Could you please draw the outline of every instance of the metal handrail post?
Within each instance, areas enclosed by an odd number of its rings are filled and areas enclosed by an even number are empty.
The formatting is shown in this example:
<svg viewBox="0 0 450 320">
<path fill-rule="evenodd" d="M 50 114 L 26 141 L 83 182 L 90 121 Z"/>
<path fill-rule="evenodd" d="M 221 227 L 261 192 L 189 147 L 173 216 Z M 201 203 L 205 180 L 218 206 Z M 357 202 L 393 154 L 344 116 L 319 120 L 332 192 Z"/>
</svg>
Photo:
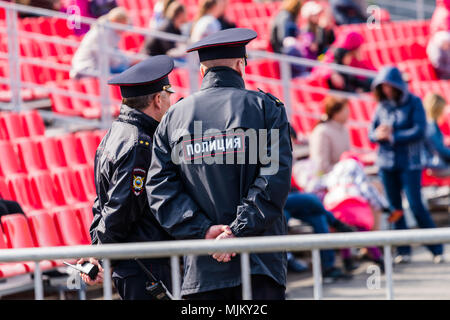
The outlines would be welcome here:
<svg viewBox="0 0 450 320">
<path fill-rule="evenodd" d="M 103 290 L 104 300 L 112 300 L 112 286 L 111 273 L 111 269 L 110 260 L 108 259 L 104 259 L 103 262 L 104 279 L 103 282 Z"/>
<path fill-rule="evenodd" d="M 425 19 L 424 4 L 424 0 L 416 0 L 416 9 L 417 19 L 419 20 L 423 20 Z"/>
<path fill-rule="evenodd" d="M 180 275 L 180 271 L 179 256 L 171 256 L 171 267 L 172 287 L 172 295 L 175 301 L 176 300 L 180 300 L 181 298 L 181 288 Z"/>
<path fill-rule="evenodd" d="M 35 261 L 34 279 L 35 295 L 35 300 L 43 300 L 44 298 L 44 293 L 42 279 L 42 272 L 40 266 L 39 261 Z"/>
<path fill-rule="evenodd" d="M 384 248 L 385 271 L 386 287 L 386 299 L 389 300 L 393 300 L 394 298 L 393 285 L 393 280 L 392 273 L 393 275 L 392 258 L 391 245 L 385 245 Z"/>
<path fill-rule="evenodd" d="M 97 53 L 98 59 L 100 66 L 100 75 L 99 79 L 100 93 L 101 115 L 101 125 L 103 129 L 109 129 L 112 121 L 111 106 L 109 94 L 109 88 L 107 83 L 110 72 L 110 61 L 109 52 L 106 50 L 101 50 L 107 48 L 107 42 L 106 44 L 107 35 L 108 21 L 104 22 L 99 22 L 98 25 L 100 35 L 100 42 L 97 47 Z"/>
<path fill-rule="evenodd" d="M 313 251 L 312 249 L 312 261 L 314 284 L 314 298 L 315 300 L 319 300 L 323 299 L 322 281 L 321 260 L 320 256 L 320 252 L 318 249 L 314 249 Z"/>
<path fill-rule="evenodd" d="M 287 61 L 283 60 L 280 64 L 281 77 L 283 90 L 283 99 L 284 105 L 286 109 L 288 119 L 290 119 L 291 113 L 291 94 L 290 96 L 291 88 L 291 84 L 290 86 L 292 76 L 291 69 L 291 63 Z"/>
<path fill-rule="evenodd" d="M 248 252 L 244 252 L 240 255 L 241 263 L 241 274 L 242 292 L 242 296 L 243 300 L 252 300 L 251 276 L 250 261 L 249 254 Z"/>
<path fill-rule="evenodd" d="M 10 88 L 12 95 L 11 99 L 12 107 L 12 111 L 19 112 L 21 109 L 21 88 L 20 65 L 19 42 L 18 35 L 17 16 L 17 12 L 15 7 L 10 7 L 6 9 L 6 15 L 8 35 L 8 57 L 10 76 Z"/>
</svg>

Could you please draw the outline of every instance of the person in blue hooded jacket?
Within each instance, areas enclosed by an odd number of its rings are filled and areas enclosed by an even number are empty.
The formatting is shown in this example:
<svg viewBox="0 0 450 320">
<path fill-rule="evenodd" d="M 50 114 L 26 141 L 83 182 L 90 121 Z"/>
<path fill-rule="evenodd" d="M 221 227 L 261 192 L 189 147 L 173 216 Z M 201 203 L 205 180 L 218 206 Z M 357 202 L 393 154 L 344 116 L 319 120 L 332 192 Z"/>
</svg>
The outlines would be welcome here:
<svg viewBox="0 0 450 320">
<path fill-rule="evenodd" d="M 372 84 L 372 89 L 378 102 L 377 108 L 370 127 L 369 137 L 372 142 L 379 144 L 377 163 L 382 182 L 391 207 L 395 210 L 402 210 L 402 204 L 401 191 L 405 193 L 412 212 L 421 228 L 436 228 L 429 212 L 423 204 L 421 194 L 421 181 L 423 165 L 422 158 L 426 126 L 426 118 L 424 109 L 420 98 L 410 93 L 406 84 L 402 78 L 400 71 L 395 67 L 388 66 L 382 68 Z M 411 248 L 407 246 L 401 246 L 396 249 L 398 254 L 395 258 L 395 263 L 405 263 L 410 261 Z M 443 246 L 439 244 L 426 246 L 433 255 L 433 262 L 438 263 L 443 262 Z M 408 229 L 404 216 L 395 223 L 395 229 Z"/>
</svg>

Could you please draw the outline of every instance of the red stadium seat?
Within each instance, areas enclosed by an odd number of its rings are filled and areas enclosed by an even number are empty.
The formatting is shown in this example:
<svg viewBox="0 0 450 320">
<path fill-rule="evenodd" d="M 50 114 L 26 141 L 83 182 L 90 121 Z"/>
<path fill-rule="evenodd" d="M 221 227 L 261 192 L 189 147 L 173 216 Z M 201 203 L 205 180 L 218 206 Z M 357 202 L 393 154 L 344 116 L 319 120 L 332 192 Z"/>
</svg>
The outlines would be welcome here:
<svg viewBox="0 0 450 320">
<path fill-rule="evenodd" d="M 86 159 L 80 145 L 77 144 L 76 140 L 75 135 L 71 134 L 56 137 L 59 147 L 63 152 L 68 166 L 73 167 L 82 164 L 87 164 Z"/>
<path fill-rule="evenodd" d="M 86 196 L 89 201 L 94 200 L 96 196 L 96 192 L 94 178 L 94 171 L 93 167 L 89 166 L 83 166 L 85 167 L 80 167 L 75 169 L 75 176 L 77 180 L 77 184 L 81 186 L 82 186 L 85 191 Z"/>
<path fill-rule="evenodd" d="M 93 164 L 94 162 L 95 155 L 99 142 L 93 131 L 81 131 L 76 133 L 75 134 L 75 135 L 77 146 L 80 150 L 82 150 L 84 154 L 84 158 L 86 159 L 89 164 Z"/>
<path fill-rule="evenodd" d="M 36 244 L 40 247 L 58 246 L 62 246 L 63 243 L 59 236 L 55 223 L 50 214 L 45 212 L 41 212 L 39 213 L 35 213 L 27 217 L 30 225 L 32 234 Z"/>
<path fill-rule="evenodd" d="M 53 137 L 47 137 L 43 136 L 35 139 L 38 145 L 40 154 L 42 154 L 46 164 L 49 169 L 61 168 L 62 167 L 67 167 L 67 164 L 61 145 L 59 145 L 57 139 Z"/>
<path fill-rule="evenodd" d="M 55 184 L 50 173 L 46 171 L 41 171 L 29 175 L 29 179 L 30 183 L 31 191 L 34 195 L 39 203 L 39 207 L 50 209 L 60 206 L 66 205 L 63 194 L 57 187 L 57 184 Z"/>
<path fill-rule="evenodd" d="M 7 200 L 12 200 L 12 197 L 9 191 L 9 189 L 5 180 L 5 178 L 0 177 L 0 198 Z"/>
<path fill-rule="evenodd" d="M 24 265 L 20 263 L 0 263 L 0 278 L 4 278 L 11 277 L 22 274 L 27 273 L 27 269 L 26 269 L 25 265 Z M 0 249 L 8 249 L 7 243 L 6 243 L 2 228 L 0 228 Z"/>
<path fill-rule="evenodd" d="M 90 227 L 92 223 L 93 217 L 92 206 L 85 206 L 76 210 L 78 217 L 82 223 L 83 229 L 85 233 L 85 237 L 91 241 L 90 232 L 89 234 Z"/>
<path fill-rule="evenodd" d="M 59 203 L 64 203 L 68 205 L 73 205 L 82 202 L 87 202 L 88 200 L 85 189 L 79 182 L 74 171 L 70 168 L 62 168 L 60 169 L 56 169 L 52 171 L 52 178 L 56 188 L 57 188 L 57 194 L 61 196 L 61 199 L 57 199 Z"/>
<path fill-rule="evenodd" d="M 19 174 L 15 175 L 9 175 L 6 179 L 12 200 L 17 201 L 21 206 L 24 210 L 25 213 L 32 210 L 39 209 L 43 209 L 42 204 L 36 197 L 32 190 L 29 180 L 25 174 Z"/>
<path fill-rule="evenodd" d="M 22 138 L 20 139 L 16 139 L 14 143 L 18 151 L 18 154 L 21 165 L 28 173 L 31 173 L 37 171 L 47 170 L 48 168 L 46 162 L 45 164 L 45 159 L 39 147 L 37 142 L 30 138 Z"/>
<path fill-rule="evenodd" d="M 0 126 L 3 127 L 4 132 L 6 135 L 6 139 L 10 139 L 10 140 L 21 137 L 25 137 L 26 135 L 25 131 L 22 124 L 22 121 L 19 114 L 11 112 L 5 112 L 1 114 L 0 119 Z"/>
<path fill-rule="evenodd" d="M 21 115 L 22 120 L 25 133 L 26 136 L 41 136 L 45 134 L 45 126 L 43 120 L 38 111 L 34 110 L 32 111 L 22 112 Z"/>
<path fill-rule="evenodd" d="M 0 175 L 6 176 L 12 174 L 23 173 L 26 171 L 22 167 L 15 151 L 13 145 L 10 141 L 0 141 L 0 153 L 2 156 L 0 163 Z"/>
<path fill-rule="evenodd" d="M 65 245 L 86 245 L 91 243 L 83 231 L 83 227 L 80 220 L 79 220 L 75 211 L 71 210 L 63 210 L 54 213 L 53 217 L 58 229 L 60 238 Z"/>
</svg>

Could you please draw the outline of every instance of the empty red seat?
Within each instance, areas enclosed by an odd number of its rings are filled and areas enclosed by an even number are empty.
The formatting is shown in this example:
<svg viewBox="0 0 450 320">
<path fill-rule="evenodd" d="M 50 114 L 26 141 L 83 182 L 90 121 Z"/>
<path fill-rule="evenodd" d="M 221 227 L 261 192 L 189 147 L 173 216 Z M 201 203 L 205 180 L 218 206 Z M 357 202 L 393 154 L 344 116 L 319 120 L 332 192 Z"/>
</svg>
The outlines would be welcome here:
<svg viewBox="0 0 450 320">
<path fill-rule="evenodd" d="M 66 203 L 63 194 L 59 189 L 57 184 L 55 184 L 50 173 L 46 171 L 41 171 L 29 175 L 29 179 L 30 183 L 31 191 L 39 204 L 39 207 L 50 209 L 53 208 L 66 205 Z"/>
<path fill-rule="evenodd" d="M 46 212 L 41 212 L 39 213 L 35 213 L 29 216 L 28 215 L 28 219 L 33 237 L 36 244 L 41 247 L 56 246 L 62 246 L 63 243 L 59 236 L 55 223 L 50 214 Z"/>
<path fill-rule="evenodd" d="M 78 149 L 83 151 L 84 155 L 84 157 L 89 164 L 93 164 L 94 162 L 95 155 L 99 142 L 96 136 L 93 131 L 83 131 L 75 133 L 75 136 Z"/>
<path fill-rule="evenodd" d="M 89 206 L 85 206 L 80 208 L 76 211 L 79 218 L 82 224 L 83 230 L 85 233 L 85 237 L 90 241 L 91 239 L 89 230 L 92 223 L 93 218 L 93 214 L 92 207 L 90 204 Z"/>
<path fill-rule="evenodd" d="M 28 271 L 27 270 L 24 264 L 20 263 L 0 263 L 0 278 L 5 278 L 14 276 L 26 273 Z M 0 249 L 8 249 L 8 248 L 2 228 L 0 228 Z"/>
<path fill-rule="evenodd" d="M 19 139 L 16 139 L 14 143 L 17 149 L 20 162 L 22 167 L 29 173 L 37 171 L 46 170 L 48 169 L 43 155 L 40 150 L 37 142 L 30 138 L 23 138 Z"/>
<path fill-rule="evenodd" d="M 7 200 L 11 200 L 12 198 L 12 197 L 9 191 L 7 184 L 4 177 L 0 177 L 0 198 Z"/>
<path fill-rule="evenodd" d="M 83 185 L 78 182 L 81 180 L 78 180 L 74 171 L 70 168 L 60 168 L 52 171 L 52 179 L 57 189 L 57 194 L 61 196 L 61 199 L 58 199 L 59 202 L 65 201 L 63 202 L 68 205 L 73 205 L 82 202 L 87 202 L 88 200 L 85 189 L 84 189 Z"/>
<path fill-rule="evenodd" d="M 6 138 L 11 140 L 17 138 L 26 136 L 26 134 L 22 124 L 22 121 L 19 114 L 17 113 L 9 112 L 5 112 L 0 115 L 0 125 L 3 129 L 4 130 L 4 134 L 6 134 Z"/>
<path fill-rule="evenodd" d="M 26 171 L 22 167 L 15 151 L 13 145 L 10 141 L 4 140 L 0 142 L 0 152 L 1 156 L 0 167 L 0 175 L 6 176 L 8 175 L 20 173 L 24 173 Z"/>
<path fill-rule="evenodd" d="M 67 167 L 67 162 L 66 162 L 63 150 L 61 146 L 58 142 L 56 138 L 52 137 L 48 137 L 42 136 L 43 137 L 34 138 L 38 145 L 40 154 L 42 154 L 43 158 L 49 169 L 59 168 L 63 167 Z"/>
<path fill-rule="evenodd" d="M 26 175 L 24 174 L 18 174 L 16 175 L 9 175 L 6 179 L 12 200 L 14 200 L 18 202 L 24 210 L 26 212 L 36 209 L 42 209 L 42 204 L 36 199 L 35 195 L 32 191 L 30 183 Z"/>
<path fill-rule="evenodd" d="M 45 126 L 42 118 L 38 111 L 34 110 L 30 111 L 22 112 L 21 114 L 25 135 L 30 137 L 35 136 L 41 136 L 45 134 Z"/>
<path fill-rule="evenodd" d="M 75 135 L 71 134 L 56 137 L 56 139 L 60 148 L 63 152 L 68 166 L 76 166 L 82 164 L 86 164 L 87 162 L 80 144 L 77 144 L 76 140 Z"/>
<path fill-rule="evenodd" d="M 10 215 L 2 216 L 1 219 L 2 225 L 10 248 L 23 248 L 36 247 L 36 243 L 35 243 L 29 227 L 28 222 L 25 216 L 21 214 L 12 214 Z M 44 270 L 54 267 L 54 263 L 48 260 L 44 260 L 39 262 L 40 267 Z M 28 271 L 34 271 L 34 262 L 24 262 L 24 263 Z"/>
<path fill-rule="evenodd" d="M 54 220 L 56 223 L 58 232 L 61 239 L 64 245 L 83 245 L 90 244 L 90 241 L 86 237 L 82 224 L 74 210 L 63 210 L 54 213 L 53 216 Z"/>
<path fill-rule="evenodd" d="M 94 178 L 94 168 L 88 165 L 86 166 L 80 167 L 75 169 L 75 176 L 77 180 L 78 185 L 82 186 L 85 192 L 86 196 L 89 201 L 93 201 L 95 199 L 96 195 L 95 183 Z"/>
</svg>

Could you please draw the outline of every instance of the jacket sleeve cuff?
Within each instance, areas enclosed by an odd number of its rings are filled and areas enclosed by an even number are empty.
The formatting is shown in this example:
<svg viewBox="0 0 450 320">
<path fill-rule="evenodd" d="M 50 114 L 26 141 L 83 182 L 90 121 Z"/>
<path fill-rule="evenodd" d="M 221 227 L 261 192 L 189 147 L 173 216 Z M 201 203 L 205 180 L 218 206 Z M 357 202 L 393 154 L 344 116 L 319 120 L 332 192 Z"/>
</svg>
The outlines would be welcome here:
<svg viewBox="0 0 450 320">
<path fill-rule="evenodd" d="M 213 224 L 212 222 L 208 220 L 207 222 L 206 220 L 200 228 L 200 232 L 199 235 L 200 239 L 205 239 L 205 236 L 207 232 L 209 229 Z"/>
<path fill-rule="evenodd" d="M 242 237 L 244 233 L 244 230 L 246 226 L 246 224 L 242 222 L 240 222 L 236 219 L 230 226 L 230 228 L 234 236 L 238 237 Z"/>
</svg>

